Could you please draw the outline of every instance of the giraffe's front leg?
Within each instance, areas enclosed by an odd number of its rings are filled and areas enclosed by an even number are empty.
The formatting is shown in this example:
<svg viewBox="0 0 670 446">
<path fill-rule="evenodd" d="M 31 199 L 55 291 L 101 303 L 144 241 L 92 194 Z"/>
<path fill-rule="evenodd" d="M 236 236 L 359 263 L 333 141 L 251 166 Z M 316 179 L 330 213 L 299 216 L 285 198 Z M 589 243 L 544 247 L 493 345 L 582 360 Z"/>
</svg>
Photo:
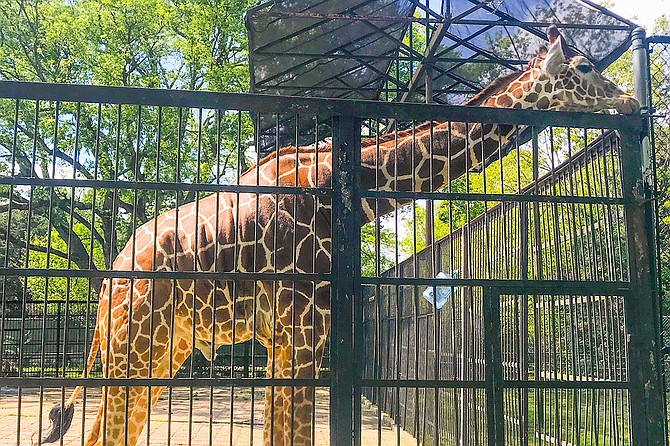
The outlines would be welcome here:
<svg viewBox="0 0 670 446">
<path fill-rule="evenodd" d="M 267 386 L 265 392 L 265 415 L 264 432 L 265 446 L 308 446 L 313 444 L 312 432 L 313 420 L 314 387 L 308 386 Z M 292 359 L 292 347 L 283 343 L 274 347 L 274 354 L 269 349 L 268 360 L 268 378 L 281 379 L 288 379 L 313 378 L 316 374 L 305 371 L 293 370 L 295 363 Z M 310 371 L 313 366 L 309 366 Z"/>
</svg>

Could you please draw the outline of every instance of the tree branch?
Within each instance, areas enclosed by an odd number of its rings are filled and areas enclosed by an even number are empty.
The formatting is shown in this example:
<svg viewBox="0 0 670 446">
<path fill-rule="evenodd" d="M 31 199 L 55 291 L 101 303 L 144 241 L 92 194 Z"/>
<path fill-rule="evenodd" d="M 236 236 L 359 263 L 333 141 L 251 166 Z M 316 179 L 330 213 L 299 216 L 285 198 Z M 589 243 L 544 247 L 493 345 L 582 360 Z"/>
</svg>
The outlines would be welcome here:
<svg viewBox="0 0 670 446">
<path fill-rule="evenodd" d="M 30 250 L 44 253 L 48 252 L 64 259 L 67 259 L 68 257 L 67 253 L 54 248 L 47 249 L 48 247 L 32 244 L 34 243 L 27 243 L 23 240 L 11 234 L 7 234 L 7 228 L 0 228 L 0 239 L 4 240 L 8 243 L 12 243 L 18 247 L 26 247 Z"/>
</svg>

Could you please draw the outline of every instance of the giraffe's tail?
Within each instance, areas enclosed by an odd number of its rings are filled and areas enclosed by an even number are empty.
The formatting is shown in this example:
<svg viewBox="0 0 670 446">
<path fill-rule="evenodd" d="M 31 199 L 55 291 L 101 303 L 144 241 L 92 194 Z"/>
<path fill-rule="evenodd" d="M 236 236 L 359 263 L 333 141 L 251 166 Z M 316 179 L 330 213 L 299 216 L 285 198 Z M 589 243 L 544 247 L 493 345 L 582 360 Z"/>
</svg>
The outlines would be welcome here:
<svg viewBox="0 0 670 446">
<path fill-rule="evenodd" d="M 49 414 L 51 425 L 45 436 L 39 444 L 52 443 L 62 438 L 69 428 L 72 422 L 74 413 L 74 405 L 78 396 L 84 388 L 80 385 L 75 388 L 71 396 L 65 402 L 62 406 L 60 402 L 51 407 Z M 100 347 L 100 318 L 98 314 L 91 344 L 91 347 L 87 361 L 86 370 L 83 377 L 88 376 L 94 363 Z M 106 282 L 103 282 L 101 289 L 100 296 L 102 296 L 106 287 Z"/>
</svg>

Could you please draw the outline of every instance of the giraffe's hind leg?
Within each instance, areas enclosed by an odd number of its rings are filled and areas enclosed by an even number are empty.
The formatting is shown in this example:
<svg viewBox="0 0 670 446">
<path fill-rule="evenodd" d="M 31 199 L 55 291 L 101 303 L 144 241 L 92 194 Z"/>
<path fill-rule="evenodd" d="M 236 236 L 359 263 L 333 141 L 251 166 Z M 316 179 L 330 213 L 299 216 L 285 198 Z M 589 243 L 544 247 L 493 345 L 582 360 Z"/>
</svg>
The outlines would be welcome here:
<svg viewBox="0 0 670 446">
<path fill-rule="evenodd" d="M 86 446 L 135 446 L 147 422 L 149 412 L 148 408 L 154 406 L 165 387 L 161 386 L 151 387 L 151 406 L 148 406 L 148 396 L 149 388 L 142 386 L 125 387 L 117 386 L 108 386 L 103 394 L 103 398 L 98 410 L 98 417 L 89 435 Z"/>
<path fill-rule="evenodd" d="M 148 387 L 127 387 L 111 386 L 103 390 L 102 401 L 98 409 L 98 416 L 87 440 L 86 446 L 108 446 L 115 445 L 132 446 L 136 444 L 147 420 L 147 401 Z M 151 387 L 152 407 L 164 389 L 163 387 Z"/>
<path fill-rule="evenodd" d="M 173 314 L 170 281 L 157 281 L 154 285 L 156 298 L 152 300 L 149 280 L 138 279 L 132 286 L 133 298 L 132 311 L 127 308 L 131 289 L 127 282 L 119 280 L 112 289 L 110 299 L 112 306 L 108 323 L 102 326 L 109 326 L 108 337 L 101 342 L 101 350 L 104 375 L 109 378 L 171 378 L 191 353 L 192 348 L 190 340 L 174 331 L 171 326 L 180 326 L 191 321 L 181 321 L 179 317 Z M 148 413 L 148 386 L 106 386 L 103 393 L 97 416 L 86 442 L 86 446 L 134 446 L 146 424 Z M 151 387 L 152 407 L 162 392 L 163 387 Z"/>
<path fill-rule="evenodd" d="M 279 294 L 279 316 L 274 340 L 262 341 L 268 349 L 267 377 L 278 379 L 313 379 L 318 377 L 330 320 L 330 312 L 314 308 L 314 302 L 329 298 L 329 287 L 323 286 L 317 289 L 315 299 L 312 284 L 304 284 L 296 283 L 296 288 L 281 288 Z M 266 386 L 264 440 L 265 446 L 309 446 L 313 444 L 313 413 L 315 390 L 314 386 Z"/>
</svg>

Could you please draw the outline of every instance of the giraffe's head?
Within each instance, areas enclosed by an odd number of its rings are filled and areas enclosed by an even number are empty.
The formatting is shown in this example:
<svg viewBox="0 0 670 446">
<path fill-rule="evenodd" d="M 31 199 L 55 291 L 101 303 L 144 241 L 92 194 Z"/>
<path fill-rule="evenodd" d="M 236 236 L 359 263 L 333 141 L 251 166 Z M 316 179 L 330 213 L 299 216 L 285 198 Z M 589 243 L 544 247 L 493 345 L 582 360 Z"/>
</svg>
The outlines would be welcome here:
<svg viewBox="0 0 670 446">
<path fill-rule="evenodd" d="M 596 70 L 592 63 L 584 56 L 573 51 L 566 45 L 564 39 L 554 26 L 548 28 L 549 47 L 541 47 L 537 55 L 523 72 L 504 89 L 490 97 L 486 104 L 501 107 L 572 111 L 587 111 L 594 112 L 606 109 L 616 109 L 619 113 L 628 115 L 636 113 L 640 110 L 640 104 L 635 98 L 627 94 Z"/>
</svg>

